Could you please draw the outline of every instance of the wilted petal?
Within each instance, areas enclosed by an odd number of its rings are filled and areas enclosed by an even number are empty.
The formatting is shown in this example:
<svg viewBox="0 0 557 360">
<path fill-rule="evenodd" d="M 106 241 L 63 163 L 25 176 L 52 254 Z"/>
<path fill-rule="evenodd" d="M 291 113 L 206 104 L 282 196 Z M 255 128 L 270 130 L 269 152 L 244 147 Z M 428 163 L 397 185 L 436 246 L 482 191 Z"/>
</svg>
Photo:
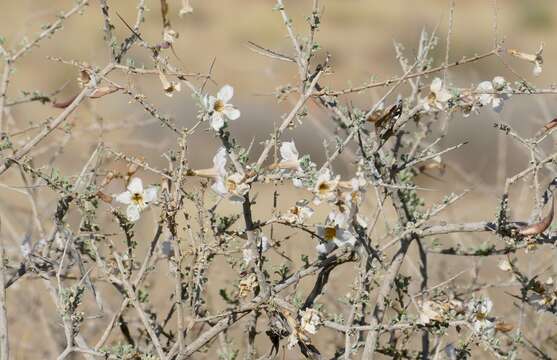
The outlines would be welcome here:
<svg viewBox="0 0 557 360">
<path fill-rule="evenodd" d="M 233 97 L 234 91 L 232 86 L 228 85 L 224 85 L 219 91 L 217 95 L 217 98 L 221 100 L 225 103 L 229 103 L 227 102 Z"/>
</svg>

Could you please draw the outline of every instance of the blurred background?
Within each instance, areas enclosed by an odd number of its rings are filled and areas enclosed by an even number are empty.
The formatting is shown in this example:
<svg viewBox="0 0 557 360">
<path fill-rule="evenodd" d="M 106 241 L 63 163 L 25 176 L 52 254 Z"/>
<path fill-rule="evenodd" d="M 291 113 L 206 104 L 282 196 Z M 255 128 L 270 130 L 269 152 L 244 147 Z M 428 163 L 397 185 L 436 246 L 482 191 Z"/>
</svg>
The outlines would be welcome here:
<svg viewBox="0 0 557 360">
<path fill-rule="evenodd" d="M 230 126 L 244 147 L 254 142 L 254 154 L 293 104 L 292 97 L 279 103 L 273 94 L 280 86 L 297 84 L 299 74 L 292 64 L 273 60 L 255 53 L 247 46 L 249 41 L 285 54 L 292 54 L 293 50 L 279 13 L 273 10 L 274 2 L 265 0 L 192 0 L 193 13 L 180 17 L 181 0 L 169 0 L 171 26 L 180 34 L 173 47 L 179 60 L 167 49 L 170 61 L 187 72 L 207 73 L 213 62 L 212 79 L 207 85 L 207 92 L 216 93 L 223 84 L 231 84 L 236 92 L 232 101 L 241 111 L 243 116 Z M 323 77 L 323 83 L 334 89 L 348 88 L 374 79 L 385 80 L 402 74 L 392 42 L 403 43 L 408 58 L 413 60 L 422 28 L 430 32 L 436 28 L 440 41 L 434 52 L 436 66 L 444 61 L 450 2 L 441 0 L 321 0 L 323 11 L 321 28 L 317 35 L 323 53 L 331 54 L 333 72 Z M 451 121 L 451 129 L 440 145 L 449 146 L 467 140 L 469 144 L 444 158 L 451 166 L 442 179 L 419 178 L 420 185 L 440 190 L 423 194 L 429 203 L 440 199 L 448 191 L 473 190 L 462 202 L 442 215 L 443 220 L 460 222 L 493 219 L 506 178 L 527 167 L 529 155 L 514 145 L 511 139 L 492 126 L 494 122 L 508 123 L 525 137 L 531 137 L 557 114 L 556 95 L 512 97 L 500 115 L 486 109 L 465 119 L 457 113 Z M 68 176 L 77 175 L 100 139 L 102 127 L 114 129 L 102 135 L 105 143 L 115 150 L 144 159 L 161 169 L 167 165 L 161 154 L 175 146 L 176 137 L 124 94 L 116 93 L 87 103 L 69 119 L 75 129 L 71 136 L 62 132 L 46 141 L 31 154 L 37 166 L 48 164 L 53 151 L 62 151 L 52 165 Z M 102 19 L 98 1 L 92 0 L 82 13 L 65 21 L 63 30 L 43 42 L 18 62 L 8 94 L 10 100 L 22 96 L 19 92 L 36 90 L 47 93 L 63 88 L 56 98 L 64 101 L 79 92 L 77 67 L 54 61 L 48 57 L 79 61 L 103 67 L 109 58 L 109 51 L 103 38 Z M 506 56 L 505 60 L 519 74 L 540 87 L 549 87 L 557 80 L 557 46 L 557 7 L 554 0 L 506 0 L 498 2 L 497 32 L 506 47 L 533 54 L 544 43 L 544 70 L 539 77 L 533 77 L 531 64 Z M 456 0 L 450 55 L 451 61 L 491 51 L 494 45 L 494 1 Z M 72 8 L 74 1 L 0 0 L 0 33 L 8 49 L 18 48 L 27 39 L 33 39 L 44 24 L 51 24 L 60 12 Z M 196 122 L 197 106 L 186 86 L 171 98 L 165 96 L 157 75 L 126 77 L 120 73 L 114 80 L 130 84 L 164 114 L 172 117 L 178 127 L 190 127 Z M 35 331 L 29 322 L 40 322 L 55 338 L 61 331 L 55 319 L 44 318 L 44 312 L 37 311 L 36 318 L 22 317 L 11 311 L 10 324 L 21 335 L 13 339 L 15 359 L 24 359 L 39 355 L 49 359 L 58 350 L 46 345 L 43 331 Z M 308 105 L 309 116 L 303 125 L 285 133 L 284 139 L 294 138 L 301 154 L 309 153 L 319 165 L 323 160 L 323 141 L 334 144 L 335 129 L 325 112 L 311 101 Z M 0 187 L 0 213 L 10 228 L 3 226 L 2 235 L 7 238 L 13 258 L 17 258 L 19 235 L 26 233 L 28 222 L 20 219 L 31 211 L 25 196 Z M 519 80 L 498 58 L 492 58 L 451 69 L 447 77 L 453 86 L 469 87 L 500 74 L 511 81 Z M 433 256 L 435 267 L 431 282 L 441 281 L 463 270 L 481 267 L 486 280 L 503 281 L 507 275 L 496 269 L 498 258 L 474 259 Z M 32 103 L 11 107 L 6 131 L 14 133 L 61 113 L 49 104 Z M 188 144 L 192 168 L 210 167 L 219 142 L 203 126 Z M 146 20 L 140 33 L 150 43 L 161 42 L 160 1 L 147 0 Z M 532 338 L 538 339 L 546 350 L 555 353 L 554 319 L 532 316 Z M 311 0 L 286 0 L 285 4 L 297 33 L 305 35 L 308 29 L 306 18 L 311 13 Z M 513 215 L 518 218 L 529 215 L 534 204 L 531 189 L 522 188 L 512 194 Z M 39 297 L 25 298 L 25 281 L 8 293 L 10 303 L 29 309 L 53 305 Z M 343 103 L 369 108 L 389 89 L 377 88 L 358 95 L 341 98 Z M 129 24 L 135 21 L 136 1 L 108 1 L 112 15 L 118 12 Z M 550 266 L 553 249 L 521 256 L 525 266 Z M 502 302 L 494 311 L 512 320 L 516 310 L 500 288 L 489 294 Z M 149 52 L 137 47 L 127 54 L 139 67 L 153 68 Z M 347 153 L 334 162 L 335 171 L 348 177 L 354 170 Z M 46 196 L 40 217 L 48 224 L 55 206 L 52 194 Z M 116 16 L 112 16 L 118 41 L 130 35 L 129 31 Z M 21 180 L 16 172 L 8 172 L 0 181 L 9 185 L 18 185 Z M 341 341 L 331 331 L 321 339 L 325 348 Z M 305 194 L 287 187 L 286 206 Z M 315 244 L 307 243 L 284 251 L 294 254 L 299 252 L 299 246 L 311 253 Z M 272 186 L 259 188 L 263 200 L 271 195 Z M 490 239 L 487 235 L 469 236 L 476 244 Z M 334 280 L 351 278 L 351 272 L 334 273 Z M 16 135 L 16 142 L 32 137 L 33 131 Z M 555 151 L 553 137 L 544 142 L 547 151 Z M 155 175 L 144 173 L 145 182 L 160 182 Z M 167 301 L 167 295 L 155 296 L 154 303 Z M 222 306 L 214 287 L 214 307 Z M 264 217 L 267 201 L 261 200 L 260 214 Z M 451 265 L 450 275 L 443 271 L 448 261 Z M 345 287 L 339 285 L 338 295 L 348 291 Z M 535 324 L 545 320 L 548 325 L 540 328 Z M 449 241 L 460 242 L 461 238 L 448 236 Z M 371 198 L 367 205 L 372 210 L 375 201 Z M 56 148 L 62 140 L 65 145 L 63 150 Z M 116 192 L 123 190 L 116 186 L 110 189 Z M 400 93 L 410 90 L 402 85 Z M 166 287 L 162 282 L 152 286 Z"/>
</svg>

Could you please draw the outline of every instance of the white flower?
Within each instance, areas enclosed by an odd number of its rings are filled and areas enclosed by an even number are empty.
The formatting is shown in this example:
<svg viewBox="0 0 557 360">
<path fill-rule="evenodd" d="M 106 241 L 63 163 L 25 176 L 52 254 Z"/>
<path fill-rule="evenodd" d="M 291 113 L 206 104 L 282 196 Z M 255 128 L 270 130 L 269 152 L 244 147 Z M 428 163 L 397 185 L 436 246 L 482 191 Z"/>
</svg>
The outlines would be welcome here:
<svg viewBox="0 0 557 360">
<path fill-rule="evenodd" d="M 479 98 L 479 102 L 484 106 L 491 105 L 495 112 L 499 112 L 503 109 L 504 101 L 511 97 L 512 90 L 506 81 L 503 77 L 497 76 L 491 81 L 484 81 L 478 84 L 476 91 L 480 93 Z"/>
<path fill-rule="evenodd" d="M 491 333 L 494 329 L 495 325 L 493 321 L 488 317 L 493 305 L 492 301 L 488 298 L 483 298 L 478 301 L 471 301 L 468 305 L 468 309 L 471 314 L 474 331 L 480 334 L 486 333 L 487 334 Z"/>
<path fill-rule="evenodd" d="M 316 226 L 317 234 L 325 242 L 316 246 L 316 250 L 321 254 L 326 254 L 333 250 L 335 246 L 338 247 L 348 246 L 353 247 L 356 243 L 356 239 L 353 234 L 346 230 L 335 224 L 327 225 L 324 226 L 320 225 Z"/>
<path fill-rule="evenodd" d="M 222 176 L 217 177 L 216 181 L 211 187 L 216 193 L 222 197 L 226 197 L 231 201 L 238 202 L 242 202 L 245 200 L 244 195 L 250 190 L 250 186 L 244 182 L 244 176 L 238 173 L 234 173 L 234 174 L 221 177 Z"/>
<path fill-rule="evenodd" d="M 221 147 L 213 158 L 213 167 L 209 169 L 203 169 L 192 171 L 197 176 L 206 177 L 215 179 L 211 188 L 221 197 L 225 197 L 232 201 L 240 202 L 244 202 L 244 195 L 249 191 L 250 186 L 244 182 L 244 176 L 238 173 L 229 174 L 226 169 L 227 157 L 227 152 L 225 148 Z"/>
<path fill-rule="evenodd" d="M 320 313 L 316 310 L 312 308 L 308 308 L 305 310 L 300 312 L 301 319 L 300 324 L 300 329 L 306 333 L 312 334 L 316 334 L 318 326 L 321 324 L 321 320 Z"/>
<path fill-rule="evenodd" d="M 261 253 L 263 253 L 270 249 L 270 245 L 268 239 L 266 236 L 262 235 L 257 239 L 259 240 L 257 245 L 258 249 Z M 257 255 L 256 253 L 255 256 L 253 252 L 247 243 L 246 246 L 243 250 L 243 258 L 246 265 L 250 263 Z"/>
<path fill-rule="evenodd" d="M 443 110 L 447 101 L 452 97 L 451 93 L 444 87 L 443 82 L 440 78 L 434 78 L 430 86 L 430 93 L 423 103 L 423 106 L 426 111 L 429 111 L 433 109 Z"/>
<path fill-rule="evenodd" d="M 287 221 L 291 223 L 297 223 L 302 224 L 305 220 L 313 215 L 314 211 L 313 209 L 307 206 L 307 201 L 297 201 L 296 205 L 288 209 L 287 213 L 282 216 Z"/>
<path fill-rule="evenodd" d="M 152 202 L 156 200 L 157 196 L 157 188 L 152 186 L 146 189 L 143 188 L 142 180 L 134 176 L 129 183 L 126 191 L 116 196 L 115 200 L 123 204 L 128 205 L 126 214 L 129 221 L 134 222 L 138 220 L 142 211 Z"/>
<path fill-rule="evenodd" d="M 329 169 L 325 169 L 320 173 L 318 177 L 315 185 L 313 191 L 315 195 L 314 203 L 319 204 L 322 200 L 331 201 L 335 200 L 336 196 L 336 191 L 339 181 L 339 177 L 338 175 L 333 179 Z"/>
<path fill-rule="evenodd" d="M 208 110 L 210 118 L 210 123 L 214 130 L 218 131 L 225 125 L 225 118 L 232 120 L 237 120 L 240 116 L 240 111 L 231 104 L 229 102 L 233 96 L 234 91 L 232 86 L 228 85 L 224 85 L 218 92 L 216 97 L 212 96 L 207 96 L 203 99 L 204 107 Z"/>
</svg>

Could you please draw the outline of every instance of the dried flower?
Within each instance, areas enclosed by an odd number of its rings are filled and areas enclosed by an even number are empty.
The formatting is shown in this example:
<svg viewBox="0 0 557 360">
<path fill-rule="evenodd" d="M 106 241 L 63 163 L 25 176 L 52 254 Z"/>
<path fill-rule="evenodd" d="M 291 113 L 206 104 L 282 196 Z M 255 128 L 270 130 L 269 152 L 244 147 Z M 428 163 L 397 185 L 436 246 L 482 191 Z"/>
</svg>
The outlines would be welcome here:
<svg viewBox="0 0 557 360">
<path fill-rule="evenodd" d="M 129 221 L 134 222 L 140 218 L 140 213 L 152 202 L 156 200 L 157 196 L 157 188 L 153 186 L 146 189 L 143 188 L 143 184 L 140 178 L 135 177 L 131 179 L 126 191 L 116 196 L 115 200 L 123 204 L 128 205 L 126 214 Z"/>
<path fill-rule="evenodd" d="M 544 44 L 542 42 L 537 52 L 533 54 L 524 53 L 514 49 L 509 49 L 508 52 L 511 55 L 534 64 L 533 73 L 534 76 L 538 76 L 542 73 L 543 58 L 542 53 L 543 55 L 543 48 Z"/>
<path fill-rule="evenodd" d="M 312 308 L 308 308 L 303 311 L 300 311 L 300 315 L 301 319 L 300 324 L 300 329 L 306 333 L 312 334 L 316 334 L 318 326 L 321 324 L 321 318 L 320 313 L 316 310 Z"/>
<path fill-rule="evenodd" d="M 239 284 L 239 296 L 242 297 L 246 297 L 255 290 L 258 284 L 256 275 L 252 272 L 251 274 L 241 280 Z"/>
<path fill-rule="evenodd" d="M 159 77 L 161 82 L 166 96 L 171 97 L 174 95 L 174 92 L 180 92 L 181 90 L 181 86 L 180 82 L 169 81 L 165 75 L 162 71 L 159 71 Z"/>
</svg>

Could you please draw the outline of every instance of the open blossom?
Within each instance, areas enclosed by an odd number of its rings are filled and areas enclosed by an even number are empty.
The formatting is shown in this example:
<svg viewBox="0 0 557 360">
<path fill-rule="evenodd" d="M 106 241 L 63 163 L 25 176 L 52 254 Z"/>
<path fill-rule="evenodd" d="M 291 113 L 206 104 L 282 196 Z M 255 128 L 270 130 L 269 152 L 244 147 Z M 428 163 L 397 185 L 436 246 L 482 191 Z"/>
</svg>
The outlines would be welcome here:
<svg viewBox="0 0 557 360">
<path fill-rule="evenodd" d="M 490 333 L 494 330 L 495 324 L 489 316 L 490 311 L 491 312 L 493 305 L 492 301 L 488 298 L 483 298 L 478 301 L 471 301 L 468 305 L 468 310 L 471 316 L 471 321 L 475 332 L 480 334 L 485 333 Z"/>
<path fill-rule="evenodd" d="M 239 202 L 244 202 L 244 195 L 250 190 L 250 186 L 244 182 L 245 178 L 242 174 L 237 173 L 229 174 L 226 168 L 227 158 L 227 152 L 225 148 L 221 147 L 213 158 L 213 167 L 209 169 L 194 170 L 194 175 L 199 176 L 213 178 L 214 182 L 211 188 L 221 197 L 225 197 L 232 201 Z"/>
<path fill-rule="evenodd" d="M 242 174 L 236 173 L 223 177 L 218 177 L 212 187 L 215 192 L 222 197 L 226 197 L 230 200 L 236 202 L 242 202 L 245 200 L 244 195 L 250 190 L 250 186 L 244 182 L 245 178 Z"/>
<path fill-rule="evenodd" d="M 423 106 L 426 111 L 435 110 L 443 110 L 447 101 L 452 97 L 451 93 L 445 88 L 442 79 L 438 78 L 434 78 L 430 86 L 430 93 L 423 103 Z"/>
<path fill-rule="evenodd" d="M 140 213 L 152 202 L 156 200 L 157 196 L 157 188 L 152 186 L 146 189 L 143 188 L 143 184 L 141 178 L 133 177 L 129 183 L 126 191 L 116 196 L 115 200 L 123 204 L 128 205 L 126 215 L 129 221 L 134 222 L 140 218 Z"/>
<path fill-rule="evenodd" d="M 258 249 L 261 253 L 263 253 L 270 249 L 270 245 L 268 239 L 266 236 L 262 235 L 262 236 L 258 237 L 258 241 L 257 245 Z M 249 264 L 250 262 L 256 258 L 257 254 L 255 254 L 249 246 L 249 244 L 246 244 L 246 246 L 243 250 L 243 257 L 245 264 Z"/>
<path fill-rule="evenodd" d="M 495 112 L 499 112 L 503 109 L 504 101 L 511 97 L 512 90 L 505 79 L 501 76 L 497 76 L 491 81 L 484 81 L 478 84 L 476 91 L 480 93 L 479 98 L 479 102 L 484 106 L 491 105 Z"/>
<path fill-rule="evenodd" d="M 219 131 L 224 125 L 226 119 L 235 120 L 240 117 L 240 111 L 231 104 L 229 102 L 233 96 L 234 91 L 232 86 L 228 85 L 224 85 L 218 92 L 216 97 L 212 96 L 206 96 L 203 100 L 204 105 L 208 112 L 210 117 L 210 123 L 214 130 Z"/>
<path fill-rule="evenodd" d="M 318 176 L 317 180 L 313 189 L 313 192 L 315 196 L 314 202 L 317 204 L 324 200 L 327 201 L 333 201 L 336 197 L 336 191 L 338 186 L 340 175 L 333 178 L 329 169 L 324 169 Z"/>
<path fill-rule="evenodd" d="M 318 225 L 316 228 L 317 234 L 324 242 L 317 245 L 316 248 L 317 252 L 325 255 L 331 251 L 336 247 L 348 246 L 353 247 L 356 243 L 356 239 L 352 233 L 345 228 L 348 222 L 346 215 L 342 213 L 333 212 L 328 216 L 328 225 Z"/>
</svg>

